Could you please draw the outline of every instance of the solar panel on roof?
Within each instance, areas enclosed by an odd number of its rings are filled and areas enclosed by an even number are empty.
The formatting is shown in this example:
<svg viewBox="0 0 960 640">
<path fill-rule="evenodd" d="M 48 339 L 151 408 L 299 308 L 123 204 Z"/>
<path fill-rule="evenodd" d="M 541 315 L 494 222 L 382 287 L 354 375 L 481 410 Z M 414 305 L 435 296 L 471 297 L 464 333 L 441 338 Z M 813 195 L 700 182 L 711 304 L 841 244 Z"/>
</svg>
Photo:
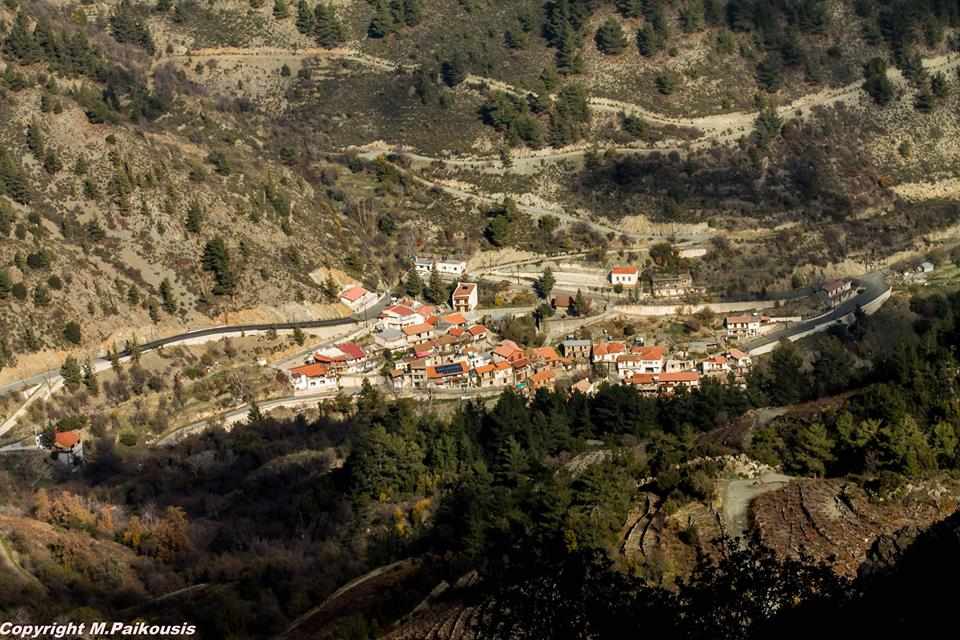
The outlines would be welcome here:
<svg viewBox="0 0 960 640">
<path fill-rule="evenodd" d="M 458 363 L 459 364 L 452 364 L 440 365 L 436 367 L 437 373 L 441 375 L 450 375 L 462 372 L 462 366 Z"/>
</svg>

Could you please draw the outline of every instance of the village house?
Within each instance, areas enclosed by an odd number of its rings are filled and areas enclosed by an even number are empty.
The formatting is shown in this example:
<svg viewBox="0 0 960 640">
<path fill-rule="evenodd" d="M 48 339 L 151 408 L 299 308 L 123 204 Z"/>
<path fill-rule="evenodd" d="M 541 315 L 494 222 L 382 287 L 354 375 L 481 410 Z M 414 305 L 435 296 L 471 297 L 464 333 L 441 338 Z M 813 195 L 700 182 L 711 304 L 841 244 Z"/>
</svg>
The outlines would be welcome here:
<svg viewBox="0 0 960 640">
<path fill-rule="evenodd" d="M 729 360 L 733 362 L 733 366 L 738 369 L 742 369 L 749 370 L 752 366 L 752 359 L 748 354 L 740 350 L 735 349 L 731 349 L 727 354 Z"/>
<path fill-rule="evenodd" d="M 478 305 L 478 287 L 476 283 L 460 282 L 451 295 L 452 306 L 454 310 L 462 313 L 466 313 L 474 310 Z"/>
<path fill-rule="evenodd" d="M 524 358 L 523 350 L 512 340 L 504 340 L 495 347 L 492 353 L 492 358 L 495 363 L 500 361 L 511 362 Z"/>
<path fill-rule="evenodd" d="M 336 345 L 336 347 L 344 356 L 348 371 L 355 372 L 363 370 L 368 360 L 365 350 L 356 342 L 344 342 Z"/>
<path fill-rule="evenodd" d="M 554 348 L 550 346 L 531 348 L 527 353 L 527 358 L 530 362 L 532 367 L 536 370 L 546 367 L 554 367 L 563 366 L 567 364 Z"/>
<path fill-rule="evenodd" d="M 398 304 L 386 308 L 381 312 L 380 317 L 379 326 L 384 329 L 391 329 L 400 330 L 404 327 L 424 323 L 426 318 L 409 306 Z"/>
<path fill-rule="evenodd" d="M 658 386 L 659 393 L 671 394 L 678 388 L 683 387 L 691 390 L 700 388 L 700 375 L 695 371 L 682 371 L 659 374 L 656 378 Z"/>
<path fill-rule="evenodd" d="M 639 356 L 640 360 L 641 372 L 646 373 L 659 373 L 663 370 L 666 353 L 666 348 L 659 346 L 652 345 L 650 346 L 636 346 L 631 349 L 630 353 L 635 356 Z"/>
<path fill-rule="evenodd" d="M 434 366 L 428 366 L 426 369 L 426 377 L 428 386 L 455 389 L 460 389 L 468 387 L 470 383 L 469 368 L 467 363 L 462 361 Z"/>
<path fill-rule="evenodd" d="M 634 266 L 614 266 L 609 273 L 608 277 L 611 284 L 615 286 L 620 285 L 627 287 L 633 287 L 637 285 L 639 281 L 639 269 Z"/>
<path fill-rule="evenodd" d="M 684 387 L 690 389 L 700 388 L 700 375 L 694 371 L 680 371 L 678 372 L 666 372 L 658 374 L 642 373 L 637 373 L 626 379 L 625 382 L 635 387 L 642 395 L 652 395 L 661 394 L 668 395 L 674 393 L 677 388 Z"/>
<path fill-rule="evenodd" d="M 684 296 L 693 291 L 693 283 L 692 276 L 688 273 L 675 274 L 653 273 L 650 277 L 651 294 L 655 297 L 669 298 L 680 297 Z"/>
<path fill-rule="evenodd" d="M 552 369 L 548 367 L 536 372 L 530 376 L 530 384 L 528 388 L 531 393 L 535 392 L 540 389 L 544 389 L 552 391 L 554 389 L 556 380 L 555 375 Z"/>
<path fill-rule="evenodd" d="M 471 345 L 462 349 L 461 353 L 466 356 L 471 367 L 474 368 L 492 363 L 492 358 L 490 352 L 477 346 Z"/>
<path fill-rule="evenodd" d="M 437 326 L 440 330 L 447 329 L 452 327 L 465 328 L 468 322 L 463 313 L 455 312 L 440 317 Z"/>
<path fill-rule="evenodd" d="M 494 387 L 509 386 L 513 377 L 513 369 L 509 362 L 502 361 L 497 363 L 490 363 L 479 366 L 474 369 L 474 373 L 477 386 L 482 388 L 489 387 Z"/>
<path fill-rule="evenodd" d="M 836 306 L 857 294 L 853 286 L 853 282 L 848 279 L 835 279 L 823 283 L 820 290 L 829 303 Z"/>
<path fill-rule="evenodd" d="M 457 277 L 461 276 L 466 272 L 467 264 L 463 258 L 452 256 L 432 257 L 434 256 L 418 256 L 414 258 L 415 269 L 423 276 L 429 276 L 435 267 L 440 275 L 444 276 Z"/>
<path fill-rule="evenodd" d="M 561 351 L 565 357 L 570 358 L 576 361 L 589 361 L 591 356 L 592 343 L 588 340 L 567 339 L 561 342 L 560 347 Z"/>
<path fill-rule="evenodd" d="M 406 327 L 405 326 L 402 330 L 407 340 L 408 345 L 418 345 L 430 341 L 434 335 L 434 327 L 425 323 Z"/>
<path fill-rule="evenodd" d="M 726 378 L 730 371 L 730 367 L 727 358 L 723 355 L 714 355 L 700 362 L 700 371 L 705 377 L 718 378 Z"/>
<path fill-rule="evenodd" d="M 336 390 L 338 386 L 337 377 L 331 368 L 323 364 L 309 364 L 293 368 L 288 373 L 291 383 L 296 392 L 319 392 Z"/>
<path fill-rule="evenodd" d="M 383 349 L 392 352 L 406 349 L 408 345 L 406 338 L 403 332 L 397 329 L 386 329 L 374 335 L 374 343 Z"/>
<path fill-rule="evenodd" d="M 601 343 L 594 343 L 592 346 L 592 361 L 595 363 L 604 363 L 615 364 L 619 356 L 627 353 L 627 349 L 625 343 L 621 342 L 605 342 Z"/>
<path fill-rule="evenodd" d="M 354 312 L 364 309 L 376 303 L 378 299 L 377 294 L 369 291 L 359 286 L 350 286 L 340 293 L 340 301 L 348 307 Z"/>
<path fill-rule="evenodd" d="M 527 380 L 532 373 L 532 369 L 528 360 L 524 356 L 509 362 L 513 370 L 513 378 L 514 384 L 520 387 L 525 386 Z"/>
<path fill-rule="evenodd" d="M 486 326 L 480 324 L 470 326 L 467 332 L 472 341 L 477 342 L 487 339 L 489 332 Z"/>
<path fill-rule="evenodd" d="M 71 430 L 69 431 L 57 431 L 54 435 L 52 446 L 52 456 L 58 462 L 65 465 L 76 465 L 82 463 L 84 459 L 82 436 L 81 430 Z"/>
<path fill-rule="evenodd" d="M 691 359 L 686 352 L 677 352 L 667 359 L 665 362 L 663 370 L 665 372 L 672 372 L 690 370 L 695 369 L 697 364 L 695 360 Z"/>
<path fill-rule="evenodd" d="M 737 315 L 727 316 L 724 320 L 724 325 L 727 337 L 732 338 L 745 338 L 760 336 L 762 321 L 760 315 L 748 314 Z"/>
</svg>

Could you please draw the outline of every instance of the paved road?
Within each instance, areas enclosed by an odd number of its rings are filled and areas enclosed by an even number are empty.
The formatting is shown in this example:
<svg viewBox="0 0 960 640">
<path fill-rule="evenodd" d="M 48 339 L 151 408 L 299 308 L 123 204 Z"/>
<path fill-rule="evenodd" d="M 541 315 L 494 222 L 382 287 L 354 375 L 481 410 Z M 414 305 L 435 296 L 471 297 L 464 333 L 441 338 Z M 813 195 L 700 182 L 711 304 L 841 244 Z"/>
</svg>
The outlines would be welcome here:
<svg viewBox="0 0 960 640">
<path fill-rule="evenodd" d="M 787 328 L 745 343 L 744 347 L 750 355 L 760 355 L 771 352 L 782 339 L 793 341 L 827 329 L 832 325 L 842 321 L 859 308 L 869 315 L 875 312 L 889 296 L 891 289 L 886 280 L 887 271 L 880 271 L 867 274 L 855 280 L 855 284 L 863 290 L 857 295 L 825 314 L 793 325 Z"/>
<path fill-rule="evenodd" d="M 390 299 L 389 294 L 385 294 L 378 302 L 364 311 L 345 318 L 305 321 L 236 325 L 227 325 L 200 329 L 147 342 L 139 346 L 141 353 L 180 343 L 196 341 L 205 338 L 217 338 L 237 334 L 265 332 L 273 330 L 281 331 L 285 330 L 306 329 L 352 325 L 376 318 L 381 310 L 386 307 Z M 59 369 L 53 369 L 0 387 L 0 394 L 7 393 L 50 382 L 52 384 L 60 380 Z M 110 368 L 110 361 L 104 355 L 95 359 L 92 363 L 95 373 Z M 129 358 L 129 353 L 124 350 L 121 354 L 122 359 Z"/>
</svg>

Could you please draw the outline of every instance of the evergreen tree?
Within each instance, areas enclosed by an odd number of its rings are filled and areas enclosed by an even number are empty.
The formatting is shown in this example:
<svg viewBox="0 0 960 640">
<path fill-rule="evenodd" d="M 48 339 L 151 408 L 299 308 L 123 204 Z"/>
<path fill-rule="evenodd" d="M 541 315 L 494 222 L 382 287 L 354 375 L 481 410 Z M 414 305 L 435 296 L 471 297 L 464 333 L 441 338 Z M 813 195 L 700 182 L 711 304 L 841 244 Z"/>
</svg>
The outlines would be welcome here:
<svg viewBox="0 0 960 640">
<path fill-rule="evenodd" d="M 99 385 L 94 372 L 90 360 L 87 360 L 83 367 L 83 383 L 90 395 L 95 396 L 99 396 Z"/>
<path fill-rule="evenodd" d="M 445 293 L 445 286 L 443 281 L 435 264 L 429 278 L 427 290 L 424 292 L 428 300 L 435 304 L 440 304 L 444 302 L 446 298 Z"/>
<path fill-rule="evenodd" d="M 80 344 L 82 341 L 82 333 L 80 325 L 76 321 L 71 321 L 66 324 L 63 331 L 64 338 L 69 342 L 73 344 Z"/>
<path fill-rule="evenodd" d="M 66 386 L 72 390 L 83 383 L 83 372 L 79 363 L 73 356 L 68 356 L 65 360 L 61 367 L 60 374 L 63 379 Z"/>
<path fill-rule="evenodd" d="M 44 138 L 39 123 L 34 119 L 27 129 L 26 136 L 26 142 L 27 146 L 36 159 L 41 160 L 45 157 L 45 149 Z"/>
<path fill-rule="evenodd" d="M 374 9 L 374 14 L 368 27 L 368 36 L 372 38 L 382 38 L 393 32 L 395 28 L 392 15 L 389 7 L 385 0 L 377 0 Z"/>
<path fill-rule="evenodd" d="M 550 267 L 547 267 L 535 283 L 534 287 L 538 297 L 544 300 L 548 300 L 555 284 L 555 278 Z"/>
<path fill-rule="evenodd" d="M 423 290 L 423 283 L 421 278 L 416 269 L 411 269 L 408 274 L 405 283 L 405 292 L 408 296 L 415 297 L 420 296 Z"/>
<path fill-rule="evenodd" d="M 455 87 L 464 81 L 467 75 L 466 63 L 462 55 L 456 51 L 450 59 L 444 61 L 441 66 L 441 76 L 445 84 L 451 88 Z"/>
<path fill-rule="evenodd" d="M 50 175 L 54 175 L 62 170 L 63 166 L 55 149 L 52 148 L 48 149 L 43 161 L 44 170 Z"/>
<path fill-rule="evenodd" d="M 213 273 L 216 281 L 216 285 L 213 292 L 217 295 L 224 295 L 232 293 L 235 287 L 235 278 L 231 268 L 229 252 L 224 241 L 220 236 L 206 243 L 202 258 L 202 268 L 206 271 Z"/>
<path fill-rule="evenodd" d="M 314 12 L 310 10 L 306 0 L 299 0 L 297 7 L 297 16 L 295 24 L 299 32 L 305 35 L 313 34 L 315 26 L 315 16 Z"/>
<path fill-rule="evenodd" d="M 409 28 L 417 25 L 421 22 L 423 10 L 422 9 L 421 0 L 403 0 L 403 8 L 404 22 Z"/>
<path fill-rule="evenodd" d="M 316 5 L 314 17 L 314 36 L 317 42 L 321 47 L 328 48 L 332 48 L 341 44 L 344 39 L 343 27 L 334 10 L 331 6 L 321 2 Z"/>
<path fill-rule="evenodd" d="M 13 284 L 11 279 L 7 270 L 5 269 L 0 270 L 0 300 L 4 300 L 8 298 L 12 290 Z"/>
<path fill-rule="evenodd" d="M 557 45 L 555 61 L 557 70 L 562 74 L 577 74 L 582 72 L 583 62 L 579 49 L 580 45 L 579 39 L 576 32 L 568 26 L 563 32 Z"/>
<path fill-rule="evenodd" d="M 286 0 L 274 0 L 273 15 L 276 19 L 281 20 L 285 19 L 289 17 L 289 7 Z"/>
<path fill-rule="evenodd" d="M 169 314 L 173 314 L 177 311 L 177 306 L 173 291 L 172 286 L 168 278 L 166 278 L 161 282 L 160 289 L 161 303 L 164 310 Z"/>
<path fill-rule="evenodd" d="M 190 232 L 195 234 L 200 232 L 204 216 L 203 211 L 198 201 L 194 200 L 191 203 L 188 209 L 185 224 L 185 228 Z"/>
<path fill-rule="evenodd" d="M 3 51 L 24 64 L 31 64 L 38 61 L 41 52 L 35 41 L 33 33 L 30 29 L 26 12 L 22 10 L 17 13 L 10 31 L 4 43 Z"/>
<path fill-rule="evenodd" d="M 626 38 L 619 21 L 610 16 L 598 29 L 595 35 L 595 42 L 598 50 L 607 55 L 617 55 L 623 52 L 626 47 Z"/>
</svg>

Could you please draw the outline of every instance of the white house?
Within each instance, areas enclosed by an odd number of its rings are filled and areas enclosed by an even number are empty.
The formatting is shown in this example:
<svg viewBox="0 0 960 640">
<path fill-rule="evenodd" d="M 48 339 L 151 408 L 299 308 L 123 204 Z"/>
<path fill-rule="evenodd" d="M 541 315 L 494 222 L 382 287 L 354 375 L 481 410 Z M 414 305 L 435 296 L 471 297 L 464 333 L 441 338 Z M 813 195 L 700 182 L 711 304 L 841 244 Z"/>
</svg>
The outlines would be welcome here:
<svg viewBox="0 0 960 640">
<path fill-rule="evenodd" d="M 478 305 L 478 287 L 476 283 L 460 282 L 451 295 L 452 304 L 454 311 L 464 313 L 474 310 Z"/>
<path fill-rule="evenodd" d="M 336 377 L 331 372 L 328 366 L 320 364 L 310 364 L 291 369 L 289 372 L 290 379 L 295 391 L 313 391 L 318 392 L 332 390 L 336 390 L 338 386 Z"/>
<path fill-rule="evenodd" d="M 400 330 L 404 327 L 425 323 L 425 317 L 410 307 L 402 304 L 398 304 L 385 308 L 380 315 L 380 326 L 384 329 L 389 329 Z"/>
<path fill-rule="evenodd" d="M 739 338 L 746 337 L 754 337 L 760 335 L 762 320 L 760 315 L 744 314 L 727 316 L 724 321 L 727 336 Z"/>
<path fill-rule="evenodd" d="M 628 354 L 620 355 L 617 359 L 617 371 L 621 378 L 628 378 L 637 373 L 659 374 L 664 370 L 665 348 L 656 346 L 649 347 L 639 347 L 634 349 Z"/>
<path fill-rule="evenodd" d="M 821 288 L 822 291 L 833 304 L 838 304 L 855 294 L 852 281 L 847 279 L 838 279 L 825 282 Z"/>
<path fill-rule="evenodd" d="M 347 306 L 354 312 L 359 311 L 376 303 L 378 298 L 376 294 L 365 289 L 359 286 L 352 286 L 344 290 L 340 295 L 340 301 Z"/>
<path fill-rule="evenodd" d="M 465 260 L 459 257 L 445 256 L 438 258 L 427 256 L 419 256 L 414 258 L 414 268 L 422 275 L 429 275 L 435 267 L 441 276 L 447 276 L 455 278 L 463 275 L 466 271 L 467 264 Z"/>
<path fill-rule="evenodd" d="M 632 286 L 636 286 L 639 281 L 639 269 L 634 266 L 614 266 L 609 273 L 609 277 L 611 284 L 615 285 Z"/>
<path fill-rule="evenodd" d="M 392 351 L 406 349 L 407 345 L 406 337 L 402 331 L 397 329 L 389 328 L 379 333 L 374 336 L 374 342 L 379 346 L 385 350 Z"/>
<path fill-rule="evenodd" d="M 406 338 L 408 345 L 418 345 L 430 341 L 434 335 L 434 329 L 432 325 L 424 323 L 422 324 L 405 327 L 402 330 Z"/>
</svg>

